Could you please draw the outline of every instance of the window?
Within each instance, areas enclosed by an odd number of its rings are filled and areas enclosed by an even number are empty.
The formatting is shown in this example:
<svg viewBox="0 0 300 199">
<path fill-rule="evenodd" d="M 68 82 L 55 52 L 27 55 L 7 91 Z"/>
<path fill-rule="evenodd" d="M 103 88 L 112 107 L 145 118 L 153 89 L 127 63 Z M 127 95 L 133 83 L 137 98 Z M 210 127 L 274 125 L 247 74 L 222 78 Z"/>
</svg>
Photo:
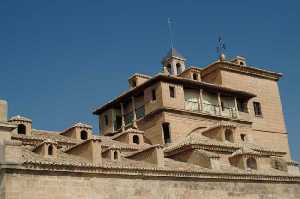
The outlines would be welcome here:
<svg viewBox="0 0 300 199">
<path fill-rule="evenodd" d="M 155 101 L 156 99 L 156 90 L 154 89 L 151 91 L 152 101 Z"/>
<path fill-rule="evenodd" d="M 193 74 L 193 80 L 198 80 L 198 74 L 194 73 Z"/>
<path fill-rule="evenodd" d="M 83 129 L 80 133 L 80 136 L 81 140 L 87 140 L 88 136 L 88 133 L 84 130 Z"/>
<path fill-rule="evenodd" d="M 170 85 L 169 90 L 170 96 L 171 98 L 175 98 L 175 87 L 171 86 Z"/>
<path fill-rule="evenodd" d="M 18 130 L 18 134 L 26 134 L 26 126 L 23 124 L 19 124 L 18 127 L 17 132 Z"/>
<path fill-rule="evenodd" d="M 170 143 L 171 142 L 170 133 L 170 127 L 169 123 L 163 123 L 162 126 L 163 131 L 164 141 L 166 143 Z"/>
<path fill-rule="evenodd" d="M 240 62 L 240 65 L 244 65 L 244 63 L 242 62 Z"/>
<path fill-rule="evenodd" d="M 240 134 L 241 140 L 244 141 L 246 140 L 246 134 Z"/>
<path fill-rule="evenodd" d="M 247 104 L 244 100 L 240 99 L 235 100 L 237 101 L 237 107 L 239 112 L 248 112 L 247 109 Z"/>
<path fill-rule="evenodd" d="M 257 163 L 255 159 L 256 158 L 251 157 L 246 160 L 247 168 L 254 169 L 256 170 L 257 168 Z"/>
<path fill-rule="evenodd" d="M 118 153 L 119 152 L 115 151 L 113 153 L 113 159 L 116 160 L 118 159 Z"/>
<path fill-rule="evenodd" d="M 132 80 L 132 87 L 136 87 L 136 80 Z"/>
<path fill-rule="evenodd" d="M 138 135 L 134 135 L 133 138 L 133 143 L 138 144 L 139 144 L 139 139 Z"/>
<path fill-rule="evenodd" d="M 109 121 L 108 120 L 108 116 L 106 114 L 104 117 L 106 127 L 107 126 L 108 126 Z"/>
<path fill-rule="evenodd" d="M 233 134 L 232 130 L 228 129 L 226 129 L 225 132 L 225 140 L 230 141 L 228 142 L 233 142 Z"/>
<path fill-rule="evenodd" d="M 261 105 L 259 102 L 253 102 L 253 104 L 255 116 L 262 116 Z"/>
<path fill-rule="evenodd" d="M 53 155 L 53 147 L 54 146 L 50 145 L 48 147 L 48 155 Z"/>
<path fill-rule="evenodd" d="M 176 64 L 177 75 L 179 75 L 181 72 L 181 64 L 179 63 Z"/>
</svg>

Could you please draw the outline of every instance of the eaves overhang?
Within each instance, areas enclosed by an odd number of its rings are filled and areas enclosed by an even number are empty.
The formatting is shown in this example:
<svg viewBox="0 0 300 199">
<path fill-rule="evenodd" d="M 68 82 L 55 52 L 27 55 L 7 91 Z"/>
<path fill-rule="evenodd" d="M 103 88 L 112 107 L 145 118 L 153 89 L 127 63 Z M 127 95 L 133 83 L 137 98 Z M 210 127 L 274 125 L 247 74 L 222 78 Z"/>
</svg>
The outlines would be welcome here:
<svg viewBox="0 0 300 199">
<path fill-rule="evenodd" d="M 160 81 L 165 82 L 176 84 L 180 84 L 184 86 L 184 87 L 195 88 L 201 88 L 209 90 L 213 92 L 219 92 L 226 93 L 249 99 L 256 96 L 255 94 L 245 91 L 230 88 L 215 84 L 205 82 L 201 82 L 193 80 L 186 78 L 169 75 L 168 75 L 160 73 L 159 74 L 155 76 L 138 86 L 122 94 L 113 100 L 94 110 L 92 114 L 98 115 L 115 105 L 130 99 L 131 96 L 136 96 L 146 88 Z"/>
</svg>

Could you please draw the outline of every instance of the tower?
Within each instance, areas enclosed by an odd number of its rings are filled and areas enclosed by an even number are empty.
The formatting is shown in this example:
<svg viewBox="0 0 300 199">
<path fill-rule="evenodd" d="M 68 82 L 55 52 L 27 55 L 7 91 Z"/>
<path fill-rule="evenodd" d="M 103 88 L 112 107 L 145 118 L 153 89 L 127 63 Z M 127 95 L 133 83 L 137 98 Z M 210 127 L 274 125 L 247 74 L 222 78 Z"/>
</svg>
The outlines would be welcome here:
<svg viewBox="0 0 300 199">
<path fill-rule="evenodd" d="M 163 67 L 163 71 L 171 75 L 175 75 L 176 76 L 183 72 L 185 69 L 185 63 L 186 59 L 174 48 L 171 48 L 168 53 L 163 59 L 162 61 Z"/>
</svg>

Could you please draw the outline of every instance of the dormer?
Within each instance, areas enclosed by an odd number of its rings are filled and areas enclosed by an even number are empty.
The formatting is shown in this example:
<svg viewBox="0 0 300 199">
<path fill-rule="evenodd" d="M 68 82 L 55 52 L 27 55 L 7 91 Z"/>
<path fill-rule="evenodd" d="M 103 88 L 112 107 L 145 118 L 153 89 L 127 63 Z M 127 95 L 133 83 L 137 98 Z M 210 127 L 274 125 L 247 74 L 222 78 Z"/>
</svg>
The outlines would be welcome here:
<svg viewBox="0 0 300 199">
<path fill-rule="evenodd" d="M 9 119 L 8 122 L 11 124 L 13 124 L 17 126 L 17 134 L 30 135 L 32 134 L 32 120 L 28 118 L 18 115 L 16 116 L 15 116 Z"/>
<path fill-rule="evenodd" d="M 214 169 L 219 169 L 220 167 L 220 157 L 218 154 L 214 153 L 204 150 L 198 148 L 197 146 L 193 145 L 186 145 L 184 146 L 183 146 L 178 149 L 172 150 L 165 153 L 165 156 L 169 158 L 173 159 L 177 161 L 186 162 L 188 163 L 197 165 L 205 168 Z"/>
<path fill-rule="evenodd" d="M 231 165 L 239 168 L 245 170 L 258 170 L 260 167 L 260 161 L 259 161 L 261 157 L 260 153 L 253 150 L 249 148 L 243 147 L 241 148 L 235 152 L 229 157 L 229 161 Z"/>
<path fill-rule="evenodd" d="M 102 162 L 102 156 L 101 139 L 89 139 L 66 150 L 65 153 L 74 155 L 86 159 L 92 163 L 98 165 L 100 165 Z"/>
<path fill-rule="evenodd" d="M 33 149 L 32 151 L 35 153 L 42 155 L 44 157 L 49 157 L 47 158 L 56 157 L 57 155 L 57 143 L 50 140 L 46 140 L 44 141 Z"/>
<path fill-rule="evenodd" d="M 217 125 L 210 127 L 206 130 L 202 132 L 202 135 L 220 141 L 225 142 L 223 141 L 231 142 L 233 143 L 237 141 L 236 135 L 237 136 L 236 130 L 236 126 L 234 124 L 223 122 L 219 122 Z"/>
<path fill-rule="evenodd" d="M 112 146 L 111 147 L 107 148 L 109 149 L 103 150 L 102 155 L 103 158 L 107 158 L 113 161 L 119 161 L 121 158 L 121 154 L 120 147 Z"/>
<path fill-rule="evenodd" d="M 129 86 L 129 88 L 135 88 L 135 87 L 140 85 L 150 79 L 151 79 L 151 76 L 146 75 L 142 74 L 135 73 L 135 74 L 131 76 L 128 80 Z"/>
<path fill-rule="evenodd" d="M 240 56 L 236 56 L 233 60 L 230 61 L 238 65 L 242 66 L 246 66 L 246 58 Z"/>
<path fill-rule="evenodd" d="M 190 79 L 196 81 L 201 81 L 201 69 L 196 67 L 191 67 L 187 69 L 182 72 L 179 76 L 185 78 Z"/>
<path fill-rule="evenodd" d="M 130 128 L 126 130 L 125 131 L 118 134 L 111 138 L 114 140 L 121 142 L 128 143 L 126 144 L 143 145 L 144 143 L 144 131 L 141 131 L 137 129 Z"/>
<path fill-rule="evenodd" d="M 161 63 L 163 64 L 163 72 L 168 74 L 171 75 L 177 76 L 181 74 L 185 69 L 185 63 L 186 59 L 174 48 L 171 48 L 167 55 L 164 57 Z"/>
<path fill-rule="evenodd" d="M 80 123 L 76 123 L 76 124 L 72 126 L 73 127 L 67 129 L 63 132 L 60 134 L 67 137 L 69 137 L 80 140 L 87 140 L 92 138 L 93 137 L 92 132 L 92 126 L 91 126 L 87 124 Z"/>
<path fill-rule="evenodd" d="M 148 147 L 149 148 L 142 149 L 127 155 L 126 158 L 138 161 L 144 161 L 153 164 L 157 165 L 159 167 L 163 167 L 164 165 L 164 160 L 163 147 L 160 145 L 155 145 Z"/>
</svg>

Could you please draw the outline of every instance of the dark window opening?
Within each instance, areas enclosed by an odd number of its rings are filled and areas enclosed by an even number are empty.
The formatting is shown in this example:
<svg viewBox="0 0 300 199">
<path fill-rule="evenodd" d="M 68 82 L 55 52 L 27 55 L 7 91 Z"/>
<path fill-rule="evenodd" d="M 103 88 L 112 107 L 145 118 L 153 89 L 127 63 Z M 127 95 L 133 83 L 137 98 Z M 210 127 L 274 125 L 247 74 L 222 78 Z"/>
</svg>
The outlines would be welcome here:
<svg viewBox="0 0 300 199">
<path fill-rule="evenodd" d="M 154 88 L 151 92 L 152 96 L 152 101 L 155 101 L 156 99 L 156 90 Z"/>
<path fill-rule="evenodd" d="M 166 143 L 170 143 L 171 142 L 170 131 L 170 124 L 168 123 L 163 123 L 162 126 L 163 130 L 164 142 Z"/>
<path fill-rule="evenodd" d="M 177 75 L 179 75 L 181 72 L 181 64 L 179 63 L 176 64 Z"/>
<path fill-rule="evenodd" d="M 230 141 L 228 142 L 233 142 L 233 134 L 232 130 L 228 129 L 226 129 L 225 132 L 225 140 Z"/>
<path fill-rule="evenodd" d="M 115 123 L 115 127 L 116 129 L 114 130 L 119 130 L 121 128 L 122 124 L 122 116 L 117 115 L 116 118 Z"/>
<path fill-rule="evenodd" d="M 258 102 L 253 102 L 253 104 L 255 116 L 262 116 L 261 104 Z"/>
<path fill-rule="evenodd" d="M 246 134 L 241 134 L 240 136 L 242 141 L 245 141 L 246 139 Z"/>
<path fill-rule="evenodd" d="M 48 150 L 48 155 L 53 155 L 53 146 L 51 145 L 49 145 Z"/>
<path fill-rule="evenodd" d="M 244 63 L 242 62 L 240 62 L 240 65 L 244 65 Z"/>
<path fill-rule="evenodd" d="M 225 103 L 221 102 L 221 108 L 223 112 L 225 109 L 224 104 Z"/>
<path fill-rule="evenodd" d="M 237 107 L 239 112 L 248 112 L 247 109 L 247 104 L 244 100 L 240 99 L 235 100 L 237 101 Z"/>
<path fill-rule="evenodd" d="M 169 88 L 170 96 L 171 98 L 175 98 L 175 87 L 171 86 Z"/>
<path fill-rule="evenodd" d="M 109 121 L 108 120 L 108 116 L 106 114 L 104 117 L 106 127 L 107 126 L 108 126 Z"/>
<path fill-rule="evenodd" d="M 198 80 L 198 74 L 194 73 L 193 74 L 193 80 Z"/>
<path fill-rule="evenodd" d="M 134 135 L 133 138 L 133 143 L 138 144 L 139 144 L 139 139 L 138 135 Z"/>
<path fill-rule="evenodd" d="M 118 152 L 116 151 L 114 151 L 113 155 L 113 159 L 116 160 L 118 159 Z"/>
<path fill-rule="evenodd" d="M 136 87 L 136 80 L 132 80 L 132 87 Z"/>
<path fill-rule="evenodd" d="M 257 163 L 255 159 L 256 158 L 249 157 L 251 158 L 249 158 L 246 160 L 247 168 L 254 169 L 256 170 L 257 168 Z"/>
<path fill-rule="evenodd" d="M 17 131 L 18 129 L 18 134 L 26 134 L 26 126 L 24 124 L 19 124 L 18 127 Z"/>
<path fill-rule="evenodd" d="M 80 136 L 81 140 L 87 140 L 88 136 L 88 133 L 84 130 L 83 129 L 80 133 Z"/>
</svg>

